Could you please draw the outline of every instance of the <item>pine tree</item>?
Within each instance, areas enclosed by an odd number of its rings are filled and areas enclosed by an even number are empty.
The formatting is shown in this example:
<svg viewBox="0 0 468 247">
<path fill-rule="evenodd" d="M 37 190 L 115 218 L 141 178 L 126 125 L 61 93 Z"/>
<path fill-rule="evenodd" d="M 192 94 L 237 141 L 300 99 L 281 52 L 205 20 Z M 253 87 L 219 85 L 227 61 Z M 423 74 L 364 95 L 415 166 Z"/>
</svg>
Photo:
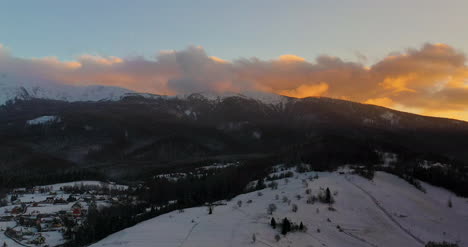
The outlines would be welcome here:
<svg viewBox="0 0 468 247">
<path fill-rule="evenodd" d="M 271 221 L 271 225 L 273 229 L 276 229 L 276 222 L 274 218 L 272 218 Z"/>
<path fill-rule="evenodd" d="M 326 203 L 331 203 L 331 193 L 328 187 L 326 188 L 326 192 L 325 199 Z"/>
<path fill-rule="evenodd" d="M 291 230 L 291 225 L 290 221 L 286 218 L 284 218 L 282 224 L 282 234 L 285 235 Z"/>
<path fill-rule="evenodd" d="M 303 231 L 304 230 L 304 226 L 302 221 L 301 223 L 300 221 L 299 230 Z"/>
</svg>

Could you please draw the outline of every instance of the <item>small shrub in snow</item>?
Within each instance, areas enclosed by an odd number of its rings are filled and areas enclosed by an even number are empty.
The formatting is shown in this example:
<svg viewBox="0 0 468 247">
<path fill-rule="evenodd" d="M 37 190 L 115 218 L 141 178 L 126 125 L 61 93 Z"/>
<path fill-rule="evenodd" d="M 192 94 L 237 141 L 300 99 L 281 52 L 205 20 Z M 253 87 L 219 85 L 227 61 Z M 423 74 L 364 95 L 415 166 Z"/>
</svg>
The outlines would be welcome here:
<svg viewBox="0 0 468 247">
<path fill-rule="evenodd" d="M 275 241 L 278 242 L 279 242 L 281 238 L 279 234 L 276 234 L 275 237 Z"/>
<path fill-rule="evenodd" d="M 271 216 L 275 210 L 276 212 L 277 206 L 274 204 L 269 204 L 268 209 L 267 207 L 267 211 Z"/>
<path fill-rule="evenodd" d="M 239 208 L 242 207 L 242 200 L 238 200 L 240 201 L 237 201 L 237 205 Z"/>
<path fill-rule="evenodd" d="M 297 212 L 298 210 L 298 206 L 296 204 L 292 204 L 292 212 Z"/>
<path fill-rule="evenodd" d="M 311 194 L 311 189 L 306 189 L 305 192 L 307 195 Z"/>
<path fill-rule="evenodd" d="M 274 181 L 272 182 L 269 184 L 268 183 L 268 187 L 272 189 L 273 190 L 279 189 L 278 188 L 278 183 Z"/>
<path fill-rule="evenodd" d="M 296 166 L 296 172 L 301 173 L 309 172 L 311 169 L 309 165 L 304 164 L 300 164 Z"/>
<path fill-rule="evenodd" d="M 257 196 L 260 196 L 258 197 L 263 196 L 263 193 L 261 192 L 257 192 Z"/>
<path fill-rule="evenodd" d="M 343 232 L 343 229 L 339 226 L 341 225 L 337 225 L 337 229 L 341 232 Z"/>
<path fill-rule="evenodd" d="M 299 194 L 297 194 L 296 197 L 297 200 L 301 200 L 302 198 L 303 197 Z"/>
<path fill-rule="evenodd" d="M 309 204 L 313 204 L 319 199 L 315 196 L 309 196 L 307 199 L 306 203 Z"/>
<path fill-rule="evenodd" d="M 449 198 L 447 204 L 448 207 L 450 208 L 454 207 L 453 206 L 451 198 Z"/>
<path fill-rule="evenodd" d="M 252 236 L 252 242 L 255 243 L 256 241 L 256 236 L 255 232 Z"/>
<path fill-rule="evenodd" d="M 282 203 L 287 203 L 289 199 L 288 198 L 287 196 L 283 196 L 282 201 L 284 202 Z"/>
<path fill-rule="evenodd" d="M 275 196 L 275 200 L 279 200 L 279 195 L 277 193 Z"/>
<path fill-rule="evenodd" d="M 248 204 L 252 203 L 252 200 L 248 200 L 247 202 Z"/>
</svg>

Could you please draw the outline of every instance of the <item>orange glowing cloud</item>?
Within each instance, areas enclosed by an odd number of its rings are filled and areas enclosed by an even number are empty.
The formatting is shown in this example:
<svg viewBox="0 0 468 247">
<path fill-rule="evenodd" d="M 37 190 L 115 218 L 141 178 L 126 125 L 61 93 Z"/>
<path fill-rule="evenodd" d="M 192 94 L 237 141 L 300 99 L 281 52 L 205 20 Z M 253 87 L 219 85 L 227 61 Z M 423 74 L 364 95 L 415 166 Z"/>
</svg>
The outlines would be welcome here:
<svg viewBox="0 0 468 247">
<path fill-rule="evenodd" d="M 287 90 L 282 90 L 276 91 L 276 93 L 287 96 L 299 98 L 314 97 L 321 96 L 325 94 L 327 92 L 328 88 L 328 84 L 322 82 L 322 83 L 311 85 L 301 85 L 298 87 L 293 89 Z"/>
<path fill-rule="evenodd" d="M 279 60 L 283 62 L 305 62 L 305 59 L 301 57 L 295 55 L 287 54 L 285 55 L 283 55 L 279 57 Z"/>
<path fill-rule="evenodd" d="M 264 60 L 254 57 L 229 61 L 210 55 L 200 46 L 192 46 L 180 51 L 162 51 L 153 59 L 138 57 L 131 58 L 107 57 L 92 55 L 82 55 L 74 61 L 61 61 L 54 57 L 28 59 L 15 57 L 4 47 L 0 45 L 0 73 L 15 81 L 49 81 L 77 85 L 91 85 L 95 84 L 117 86 L 137 91 L 159 94 L 175 94 L 205 91 L 232 91 L 237 92 L 257 90 L 296 97 L 324 96 L 351 100 L 364 103 L 378 105 L 421 114 L 451 117 L 468 120 L 468 71 L 466 56 L 461 52 L 446 44 L 426 44 L 417 49 L 408 49 L 399 53 L 394 53 L 369 66 L 356 62 L 349 62 L 333 56 L 321 56 L 312 61 L 308 61 L 296 55 L 284 55 L 272 60 Z"/>
</svg>

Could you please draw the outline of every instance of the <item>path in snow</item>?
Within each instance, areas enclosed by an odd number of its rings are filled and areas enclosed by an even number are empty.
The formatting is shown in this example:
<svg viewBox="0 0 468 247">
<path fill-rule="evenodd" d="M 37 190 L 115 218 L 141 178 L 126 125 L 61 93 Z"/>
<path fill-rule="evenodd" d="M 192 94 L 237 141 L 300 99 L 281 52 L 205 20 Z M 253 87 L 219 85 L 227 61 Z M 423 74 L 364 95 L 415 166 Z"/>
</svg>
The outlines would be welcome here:
<svg viewBox="0 0 468 247">
<path fill-rule="evenodd" d="M 342 228 L 342 232 L 347 235 L 351 237 L 368 245 L 374 247 L 378 247 L 378 245 L 372 243 L 362 238 L 351 233 L 346 231 L 343 229 Z"/>
<path fill-rule="evenodd" d="M 370 193 L 364 189 L 360 186 L 351 181 L 351 180 L 347 175 L 346 178 L 345 176 L 346 180 L 347 181 L 354 186 L 360 190 L 370 198 L 373 202 L 387 217 L 389 219 L 399 228 L 409 236 L 415 240 L 417 242 L 424 246 L 425 242 L 413 234 L 407 229 L 400 224 L 384 207 L 382 207 L 378 200 Z"/>
<path fill-rule="evenodd" d="M 179 246 L 180 247 L 182 247 L 186 242 L 195 228 L 200 222 L 198 222 L 194 224 L 190 230 L 187 235 L 184 239 Z"/>
</svg>

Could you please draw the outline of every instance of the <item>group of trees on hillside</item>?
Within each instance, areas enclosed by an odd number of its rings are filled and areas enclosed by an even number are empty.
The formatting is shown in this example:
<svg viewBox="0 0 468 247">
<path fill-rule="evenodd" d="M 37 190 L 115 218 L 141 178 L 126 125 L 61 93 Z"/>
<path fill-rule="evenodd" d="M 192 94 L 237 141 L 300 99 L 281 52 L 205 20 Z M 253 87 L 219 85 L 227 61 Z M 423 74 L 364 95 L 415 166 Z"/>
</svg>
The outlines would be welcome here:
<svg viewBox="0 0 468 247">
<path fill-rule="evenodd" d="M 203 205 L 209 205 L 207 213 L 210 214 L 214 211 L 214 206 L 213 202 L 231 198 L 247 190 L 263 189 L 265 186 L 254 186 L 253 188 L 248 186 L 251 181 L 263 181 L 268 173 L 271 162 L 267 162 L 260 160 L 251 163 L 247 162 L 241 167 L 230 167 L 218 169 L 216 173 L 208 175 L 191 175 L 175 180 L 170 180 L 166 178 L 150 176 L 141 186 L 129 193 L 128 197 L 132 198 L 136 197 L 138 204 L 131 200 L 109 207 L 100 209 L 94 208 L 90 208 L 85 224 L 76 229 L 71 225 L 67 233 L 70 239 L 74 239 L 67 245 L 72 246 L 76 245 L 80 246 L 94 242 L 99 240 L 110 234 L 134 225 L 139 222 L 174 210 Z"/>
</svg>

